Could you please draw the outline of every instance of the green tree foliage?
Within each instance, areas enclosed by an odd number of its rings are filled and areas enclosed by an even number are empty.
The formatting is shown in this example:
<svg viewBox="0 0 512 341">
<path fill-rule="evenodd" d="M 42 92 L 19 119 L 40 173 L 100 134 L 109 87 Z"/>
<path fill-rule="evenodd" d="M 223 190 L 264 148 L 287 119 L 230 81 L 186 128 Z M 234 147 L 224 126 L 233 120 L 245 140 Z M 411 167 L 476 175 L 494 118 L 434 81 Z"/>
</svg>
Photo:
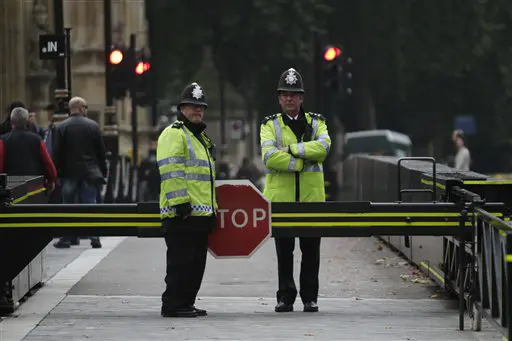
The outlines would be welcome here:
<svg viewBox="0 0 512 341">
<path fill-rule="evenodd" d="M 495 144 L 510 136 L 512 129 L 510 114 L 512 110 L 512 2 L 508 0 L 402 0 L 385 1 L 365 0 L 255 0 L 248 1 L 224 0 L 202 1 L 152 0 L 154 20 L 157 30 L 160 66 L 159 70 L 161 95 L 173 94 L 195 73 L 201 62 L 201 46 L 206 44 L 212 47 L 214 62 L 219 71 L 261 116 L 277 110 L 275 89 L 280 72 L 290 67 L 296 67 L 303 74 L 309 91 L 313 78 L 313 54 L 322 52 L 312 50 L 312 31 L 319 30 L 326 32 L 326 42 L 342 45 L 344 54 L 352 56 L 354 61 L 354 92 L 350 111 L 343 107 L 337 112 L 345 123 L 348 130 L 382 128 L 396 129 L 411 135 L 416 146 L 434 142 L 437 151 L 447 152 L 441 148 L 448 138 L 456 115 L 470 114 L 476 116 L 478 136 L 470 139 L 474 146 Z"/>
</svg>

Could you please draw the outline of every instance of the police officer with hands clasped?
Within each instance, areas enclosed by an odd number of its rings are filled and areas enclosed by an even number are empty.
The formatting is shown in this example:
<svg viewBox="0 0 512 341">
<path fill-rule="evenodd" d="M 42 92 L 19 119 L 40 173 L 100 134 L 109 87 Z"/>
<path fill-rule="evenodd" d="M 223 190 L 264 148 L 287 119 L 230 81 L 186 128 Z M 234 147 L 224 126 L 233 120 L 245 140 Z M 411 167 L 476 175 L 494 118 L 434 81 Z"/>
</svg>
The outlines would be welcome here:
<svg viewBox="0 0 512 341">
<path fill-rule="evenodd" d="M 320 114 L 305 112 L 302 107 L 304 90 L 302 77 L 295 69 L 291 68 L 282 73 L 278 85 L 277 93 L 282 112 L 267 117 L 262 121 L 260 134 L 263 162 L 268 170 L 264 194 L 271 202 L 325 202 L 324 176 L 322 164 L 328 154 L 331 142 L 324 117 Z M 300 296 L 304 305 L 304 312 L 318 312 L 317 302 L 319 285 L 318 279 L 320 262 L 320 238 L 301 238 L 299 243 L 302 254 L 300 277 Z M 278 279 L 277 304 L 274 308 L 276 312 L 292 312 L 297 293 L 293 272 L 295 238 L 275 238 L 278 266 Z"/>
<path fill-rule="evenodd" d="M 161 184 L 160 197 L 160 212 L 167 245 L 166 289 L 162 296 L 162 304 L 161 315 L 165 317 L 194 317 L 207 315 L 206 311 L 195 307 L 195 300 L 201 285 L 206 265 L 208 236 L 215 228 L 217 206 L 215 195 L 215 145 L 205 132 L 206 126 L 203 122 L 203 117 L 207 104 L 204 92 L 199 84 L 193 83 L 183 89 L 178 107 L 179 113 L 177 120 L 163 131 L 158 139 L 157 156 Z"/>
</svg>

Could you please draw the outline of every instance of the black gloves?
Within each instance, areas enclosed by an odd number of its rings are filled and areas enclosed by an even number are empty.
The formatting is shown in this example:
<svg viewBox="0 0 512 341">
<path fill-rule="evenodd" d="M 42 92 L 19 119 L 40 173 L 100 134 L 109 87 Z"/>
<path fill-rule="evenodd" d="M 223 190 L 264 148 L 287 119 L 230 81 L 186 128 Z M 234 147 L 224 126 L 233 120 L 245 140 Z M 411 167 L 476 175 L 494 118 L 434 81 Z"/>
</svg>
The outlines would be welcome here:
<svg viewBox="0 0 512 341">
<path fill-rule="evenodd" d="M 190 204 L 191 203 L 185 203 L 174 206 L 174 207 L 176 211 L 176 216 L 178 217 L 185 218 L 191 214 L 192 208 Z"/>
</svg>

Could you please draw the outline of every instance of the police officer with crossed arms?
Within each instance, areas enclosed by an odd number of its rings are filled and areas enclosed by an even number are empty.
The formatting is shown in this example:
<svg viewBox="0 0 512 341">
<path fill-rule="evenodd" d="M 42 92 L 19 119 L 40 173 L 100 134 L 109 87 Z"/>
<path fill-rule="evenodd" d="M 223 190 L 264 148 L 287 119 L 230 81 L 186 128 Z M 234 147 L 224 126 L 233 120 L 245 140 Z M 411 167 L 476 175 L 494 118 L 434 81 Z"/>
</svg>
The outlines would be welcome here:
<svg viewBox="0 0 512 341">
<path fill-rule="evenodd" d="M 199 84 L 193 83 L 185 87 L 180 97 L 178 119 L 160 134 L 156 151 L 161 184 L 160 197 L 160 212 L 167 245 L 166 289 L 162 296 L 161 315 L 165 317 L 193 317 L 207 315 L 206 311 L 195 307 L 195 300 L 201 285 L 206 265 L 208 237 L 215 227 L 217 207 L 215 195 L 215 177 L 214 144 L 205 132 L 206 126 L 202 121 L 207 104 L 204 91 Z"/>
<path fill-rule="evenodd" d="M 323 168 L 322 164 L 328 154 L 331 142 L 324 117 L 319 114 L 307 112 L 302 108 L 304 91 L 302 77 L 295 69 L 291 68 L 283 72 L 279 80 L 277 92 L 278 100 L 283 112 L 266 117 L 261 123 L 260 137 L 263 162 L 268 170 L 264 194 L 271 202 L 324 202 L 326 198 L 325 193 Z M 301 238 L 299 243 L 302 254 L 300 277 L 300 296 L 304 305 L 304 312 L 318 312 L 317 302 L 319 285 L 320 245 L 320 238 Z M 275 238 L 278 264 L 278 277 L 279 287 L 277 293 L 277 304 L 274 308 L 276 312 L 292 312 L 297 293 L 297 289 L 293 277 L 293 253 L 295 246 L 295 238 Z"/>
</svg>

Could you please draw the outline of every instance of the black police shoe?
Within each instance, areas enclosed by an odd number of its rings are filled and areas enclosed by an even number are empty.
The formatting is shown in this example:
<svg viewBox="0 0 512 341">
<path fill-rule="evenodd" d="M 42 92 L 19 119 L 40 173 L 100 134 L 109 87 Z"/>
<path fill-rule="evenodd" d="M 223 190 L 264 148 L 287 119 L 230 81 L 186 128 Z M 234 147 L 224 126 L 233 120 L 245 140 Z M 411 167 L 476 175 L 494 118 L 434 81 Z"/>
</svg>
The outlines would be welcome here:
<svg viewBox="0 0 512 341">
<path fill-rule="evenodd" d="M 71 247 L 71 243 L 69 241 L 65 242 L 67 241 L 60 241 L 60 240 L 56 242 L 52 245 L 56 248 L 69 248 Z"/>
<path fill-rule="evenodd" d="M 304 303 L 304 312 L 318 312 L 319 310 L 318 306 L 316 302 L 310 301 L 312 302 L 308 302 Z"/>
<path fill-rule="evenodd" d="M 191 310 L 192 308 L 197 314 L 197 316 L 207 316 L 207 311 L 203 309 L 196 308 L 195 306 L 191 306 Z"/>
<path fill-rule="evenodd" d="M 293 310 L 293 306 L 292 304 L 288 304 L 284 302 L 279 302 L 275 307 L 275 312 L 292 312 Z"/>
<path fill-rule="evenodd" d="M 102 248 L 102 245 L 100 241 L 98 240 L 96 241 L 91 241 L 91 247 L 94 248 Z"/>
<path fill-rule="evenodd" d="M 197 317 L 198 313 L 194 309 L 190 308 L 183 308 L 171 310 L 166 309 L 162 306 L 161 312 L 161 316 L 164 317 L 171 317 L 190 318 Z"/>
</svg>

